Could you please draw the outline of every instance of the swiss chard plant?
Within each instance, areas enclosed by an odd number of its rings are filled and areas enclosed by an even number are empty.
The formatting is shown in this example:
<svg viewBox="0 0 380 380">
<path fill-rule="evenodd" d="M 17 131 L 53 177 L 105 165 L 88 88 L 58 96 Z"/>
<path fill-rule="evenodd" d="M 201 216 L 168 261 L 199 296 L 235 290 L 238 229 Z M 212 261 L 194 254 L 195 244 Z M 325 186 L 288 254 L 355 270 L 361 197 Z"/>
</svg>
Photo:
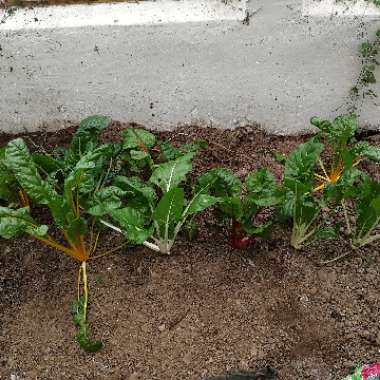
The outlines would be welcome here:
<svg viewBox="0 0 380 380">
<path fill-rule="evenodd" d="M 55 164 L 61 162 L 56 158 L 40 154 L 37 160 L 35 155 L 31 154 L 24 140 L 20 138 L 10 141 L 4 151 L 3 163 L 9 172 L 16 179 L 19 188 L 23 189 L 33 207 L 39 205 L 49 210 L 53 224 L 60 231 L 62 236 L 58 238 L 53 237 L 49 232 L 49 226 L 38 222 L 34 217 L 29 203 L 15 206 L 11 205 L 0 207 L 0 236 L 9 239 L 25 233 L 48 246 L 68 255 L 80 264 L 78 276 L 78 290 L 77 299 L 73 305 L 74 321 L 79 327 L 77 338 L 80 345 L 87 351 L 94 352 L 102 348 L 102 342 L 90 340 L 87 319 L 88 295 L 87 269 L 86 262 L 91 259 L 96 247 L 97 239 L 89 241 L 89 223 L 85 209 L 100 207 L 110 209 L 120 207 L 119 203 L 114 203 L 115 193 L 119 199 L 122 191 L 118 188 L 106 187 L 99 188 L 113 153 L 113 148 L 110 144 L 99 145 L 93 138 L 94 130 L 105 126 L 106 120 L 100 117 L 94 117 L 85 122 L 74 137 L 71 146 L 67 151 L 62 161 L 65 165 Z M 106 204 L 103 200 L 106 194 L 109 200 Z"/>
<path fill-rule="evenodd" d="M 198 150 L 207 148 L 207 143 L 202 140 L 196 140 L 192 143 L 175 146 L 170 141 L 157 141 L 156 136 L 147 130 L 140 128 L 128 128 L 122 132 L 122 147 L 123 151 L 122 156 L 125 164 L 124 168 L 125 174 L 138 175 L 145 171 L 150 175 L 154 169 L 156 164 L 174 160 L 189 153 L 196 153 Z"/>
<path fill-rule="evenodd" d="M 281 213 L 284 218 L 289 218 L 292 222 L 291 245 L 296 249 L 300 249 L 317 237 L 324 238 L 336 236 L 333 228 L 325 226 L 320 222 L 320 216 L 324 206 L 324 199 L 316 196 L 314 186 L 314 173 L 316 165 L 325 146 L 315 139 L 312 139 L 299 146 L 286 158 L 282 194 Z"/>
<path fill-rule="evenodd" d="M 228 243 L 235 248 L 244 249 L 248 247 L 255 237 L 267 235 L 272 223 L 270 220 L 262 221 L 257 220 L 260 213 L 267 208 L 275 205 L 279 202 L 278 187 L 276 180 L 272 173 L 266 169 L 258 170 L 249 174 L 244 183 L 229 169 L 221 168 L 217 168 L 209 171 L 200 176 L 198 180 L 197 188 L 206 188 L 208 194 L 220 199 L 217 206 L 229 231 L 229 236 Z"/>
<path fill-rule="evenodd" d="M 315 117 L 311 119 L 311 123 L 320 130 L 317 138 L 323 142 L 331 149 L 331 158 L 329 167 L 325 165 L 319 156 L 318 163 L 322 172 L 314 174 L 319 183 L 314 189 L 314 191 L 322 191 L 330 184 L 336 184 L 342 177 L 345 172 L 350 171 L 361 163 L 365 159 L 369 159 L 380 163 L 380 149 L 372 145 L 365 141 L 356 141 L 355 136 L 358 129 L 357 119 L 355 115 L 344 115 L 338 117 L 332 121 L 319 119 Z"/>
<path fill-rule="evenodd" d="M 201 186 L 194 187 L 192 191 L 186 192 L 183 184 L 192 167 L 192 160 L 195 153 L 187 153 L 173 160 L 156 165 L 148 181 L 144 181 L 138 177 L 118 176 L 113 184 L 127 194 L 125 207 L 113 210 L 108 214 L 116 226 L 108 221 L 103 221 L 106 225 L 125 234 L 130 242 L 137 244 L 142 244 L 160 253 L 170 255 L 174 242 L 187 220 L 196 214 L 217 203 L 219 199 L 208 194 L 209 183 L 204 182 Z"/>
</svg>

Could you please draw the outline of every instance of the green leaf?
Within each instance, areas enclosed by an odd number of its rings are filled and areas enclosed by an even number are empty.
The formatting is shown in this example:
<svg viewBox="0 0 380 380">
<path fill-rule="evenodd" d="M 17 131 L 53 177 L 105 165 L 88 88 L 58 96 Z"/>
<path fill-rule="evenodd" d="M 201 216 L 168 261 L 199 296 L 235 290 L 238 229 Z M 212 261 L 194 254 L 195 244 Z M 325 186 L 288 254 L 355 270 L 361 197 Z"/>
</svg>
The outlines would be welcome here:
<svg viewBox="0 0 380 380">
<path fill-rule="evenodd" d="M 150 158 L 150 154 L 144 151 L 132 150 L 130 152 L 131 159 L 136 161 L 140 161 L 145 160 Z"/>
<path fill-rule="evenodd" d="M 91 203 L 92 203 L 92 207 L 89 208 L 88 211 L 91 215 L 98 216 L 102 216 L 109 213 L 113 210 L 120 208 L 122 204 L 121 198 L 126 195 L 126 191 L 121 190 L 119 187 L 113 186 L 109 186 L 99 190 L 95 193 Z"/>
<path fill-rule="evenodd" d="M 189 144 L 185 144 L 178 146 L 180 147 L 176 147 L 168 141 L 164 141 L 159 143 L 161 153 L 165 161 L 174 160 L 187 153 L 195 153 L 201 149 L 207 149 L 208 145 L 206 141 L 198 139 Z"/>
<path fill-rule="evenodd" d="M 56 172 L 59 170 L 64 170 L 65 168 L 64 162 L 61 160 L 56 159 L 50 155 L 41 153 L 33 153 L 32 156 L 33 160 L 37 166 L 38 167 L 48 174 Z"/>
<path fill-rule="evenodd" d="M 102 349 L 103 345 L 102 341 L 92 341 L 89 336 L 89 329 L 88 324 L 86 320 L 85 301 L 83 296 L 77 300 L 73 301 L 72 306 L 72 310 L 73 320 L 75 324 L 79 327 L 79 331 L 76 337 L 79 344 L 85 351 L 93 353 L 98 351 Z"/>
<path fill-rule="evenodd" d="M 294 192 L 297 185 L 300 190 L 300 184 L 303 184 L 304 190 L 306 192 L 312 190 L 314 179 L 314 171 L 316 163 L 320 157 L 320 155 L 324 148 L 324 145 L 311 138 L 310 140 L 303 144 L 298 145 L 298 147 L 290 153 L 285 163 L 284 180 L 284 186 Z"/>
<path fill-rule="evenodd" d="M 196 192 L 203 188 L 208 187 L 211 194 L 217 197 L 240 197 L 241 192 L 242 188 L 242 184 L 240 180 L 235 176 L 232 170 L 224 168 L 215 168 L 203 174 L 198 178 L 197 183 L 195 189 Z"/>
<path fill-rule="evenodd" d="M 216 204 L 221 201 L 221 198 L 215 197 L 207 194 L 199 193 L 198 191 L 190 201 L 187 207 L 185 216 L 190 215 L 204 211 L 205 209 L 210 207 Z"/>
<path fill-rule="evenodd" d="M 118 223 L 122 230 L 126 232 L 127 237 L 128 241 L 132 244 L 141 244 L 145 241 L 151 236 L 153 232 L 152 228 L 145 227 L 146 219 L 144 215 L 137 210 L 130 207 L 126 207 L 121 209 L 113 210 L 110 213 L 111 217 Z"/>
<path fill-rule="evenodd" d="M 157 233 L 160 238 L 167 240 L 173 238 L 174 229 L 176 225 L 181 219 L 184 206 L 184 193 L 183 189 L 179 188 L 172 188 L 166 193 L 162 197 L 153 213 L 153 219 L 157 226 Z"/>
<path fill-rule="evenodd" d="M 355 240 L 359 240 L 366 239 L 378 225 L 380 221 L 380 183 L 371 179 L 367 177 L 360 186 L 359 191 L 359 198 L 357 207 L 356 235 Z"/>
<path fill-rule="evenodd" d="M 4 238 L 9 239 L 19 235 L 23 233 L 27 233 L 33 236 L 44 236 L 47 234 L 48 228 L 46 225 L 39 225 L 35 222 L 31 216 L 29 207 L 21 208 L 17 209 L 13 209 L 5 207 L 0 207 L 0 236 Z"/>
<path fill-rule="evenodd" d="M 143 151 L 148 152 L 148 150 L 154 146 L 156 142 L 156 138 L 153 134 L 148 131 L 143 129 L 130 128 L 122 131 L 123 139 L 123 149 L 134 149 L 138 148 Z"/>
<path fill-rule="evenodd" d="M 157 200 L 157 196 L 155 191 L 153 187 L 144 182 L 138 177 L 133 177 L 117 176 L 114 181 L 115 186 L 117 186 L 122 189 L 126 191 L 133 197 L 142 197 L 144 202 L 150 205 L 154 205 Z"/>
<path fill-rule="evenodd" d="M 19 185 L 15 177 L 11 171 L 10 171 L 6 165 L 5 158 L 5 147 L 0 148 L 0 199 L 5 200 L 9 204 L 14 203 L 18 203 L 18 198 L 17 194 L 19 189 Z"/>
<path fill-rule="evenodd" d="M 39 173 L 36 165 L 23 139 L 18 138 L 9 142 L 6 148 L 5 155 L 5 161 L 7 166 L 12 172 L 17 179 L 21 186 L 34 201 L 41 204 L 48 204 L 56 198 L 57 194 L 50 184 L 46 181 L 44 181 Z"/>
<path fill-rule="evenodd" d="M 366 141 L 360 141 L 362 142 L 358 142 L 354 147 L 354 150 L 357 155 L 366 157 L 367 158 L 376 162 L 380 162 L 380 149 L 377 147 L 370 144 Z"/>
<path fill-rule="evenodd" d="M 266 169 L 261 169 L 251 173 L 250 173 L 246 179 L 246 185 L 248 192 L 248 196 L 252 202 L 259 206 L 272 206 L 280 202 L 280 200 L 278 192 L 278 188 L 276 179 L 270 171 Z"/>
<path fill-rule="evenodd" d="M 97 142 L 98 136 L 100 131 L 108 127 L 110 121 L 108 117 L 100 115 L 94 115 L 82 120 L 72 140 L 71 144 L 71 148 L 78 149 L 82 154 L 86 152 L 90 143 L 94 144 Z M 93 147 L 91 144 L 91 149 Z"/>
<path fill-rule="evenodd" d="M 163 192 L 166 193 L 177 186 L 186 179 L 186 175 L 191 171 L 192 167 L 192 163 L 193 153 L 189 153 L 185 155 L 180 157 L 175 160 L 165 163 L 158 165 L 152 174 L 149 181 L 160 187 Z"/>
</svg>

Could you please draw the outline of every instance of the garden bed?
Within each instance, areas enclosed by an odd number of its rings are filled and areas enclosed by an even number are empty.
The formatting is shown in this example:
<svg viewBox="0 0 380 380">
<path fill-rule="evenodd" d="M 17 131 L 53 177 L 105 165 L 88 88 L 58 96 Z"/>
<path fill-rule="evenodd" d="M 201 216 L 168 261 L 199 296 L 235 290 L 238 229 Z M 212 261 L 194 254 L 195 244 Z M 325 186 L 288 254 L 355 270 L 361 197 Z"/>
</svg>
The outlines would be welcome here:
<svg viewBox="0 0 380 380">
<path fill-rule="evenodd" d="M 71 300 L 75 291 L 76 266 L 71 259 L 39 244 L 27 237 L 15 240 L 0 240 L 0 329 L 0 379 L 118 379 L 197 380 L 208 375 L 221 373 L 230 368 L 253 368 L 270 364 L 279 371 L 281 380 L 308 379 L 339 380 L 360 363 L 380 360 L 380 331 L 378 318 L 380 281 L 379 270 L 380 258 L 378 244 L 372 244 L 333 264 L 321 265 L 321 260 L 330 259 L 350 250 L 349 243 L 342 241 L 317 242 L 298 252 L 289 246 L 289 229 L 277 226 L 268 240 L 256 240 L 248 251 L 240 251 L 227 246 L 223 232 L 212 217 L 211 210 L 200 217 L 200 235 L 194 243 L 181 238 L 170 257 L 159 256 L 144 248 L 128 248 L 114 255 L 94 261 L 89 268 L 93 335 L 103 340 L 105 348 L 95 355 L 85 354 L 75 342 L 76 330 L 69 317 Z M 307 137 L 283 137 L 268 135 L 255 126 L 230 130 L 192 127 L 157 133 L 158 137 L 182 144 L 201 137 L 209 142 L 209 148 L 199 153 L 194 162 L 195 174 L 219 166 L 229 167 L 242 177 L 252 170 L 269 166 L 280 179 L 283 167 L 274 159 L 274 152 L 288 153 Z M 30 146 L 37 144 L 49 149 L 70 141 L 74 128 L 54 133 L 41 132 L 28 135 Z M 102 248 L 113 247 L 121 241 L 120 235 L 105 231 L 100 242 Z M 114 123 L 103 134 L 103 139 L 116 140 L 125 126 Z M 4 134 L 0 140 L 2 146 L 12 137 Z M 375 174 L 377 166 L 371 163 L 367 168 Z M 379 135 L 369 138 L 379 146 Z M 41 218 L 47 218 L 42 211 Z"/>
</svg>

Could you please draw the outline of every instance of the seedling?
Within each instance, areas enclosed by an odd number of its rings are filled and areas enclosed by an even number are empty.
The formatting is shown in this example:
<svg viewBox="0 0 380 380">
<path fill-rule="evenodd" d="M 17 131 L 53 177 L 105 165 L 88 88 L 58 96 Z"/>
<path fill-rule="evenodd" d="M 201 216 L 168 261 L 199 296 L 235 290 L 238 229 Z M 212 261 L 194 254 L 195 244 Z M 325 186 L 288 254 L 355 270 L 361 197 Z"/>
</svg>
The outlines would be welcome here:
<svg viewBox="0 0 380 380">
<path fill-rule="evenodd" d="M 314 186 L 314 172 L 316 164 L 320 160 L 320 156 L 325 146 L 315 139 L 312 139 L 307 142 L 298 146 L 288 157 L 285 163 L 285 169 L 282 193 L 283 197 L 281 208 L 282 217 L 291 218 L 292 224 L 291 245 L 296 249 L 300 249 L 317 237 L 324 238 L 330 238 L 335 236 L 335 232 L 332 228 L 322 227 L 318 220 L 324 204 L 322 199 L 318 198 L 313 194 Z"/>
<path fill-rule="evenodd" d="M 0 207 L 0 235 L 4 238 L 11 238 L 26 233 L 39 241 L 68 255 L 80 263 L 78 278 L 78 292 L 77 299 L 73 306 L 75 323 L 79 326 L 79 332 L 76 338 L 83 349 L 93 352 L 99 350 L 102 346 L 101 342 L 90 341 L 87 320 L 88 294 L 87 269 L 86 262 L 91 259 L 96 247 L 97 239 L 89 244 L 87 243 L 88 221 L 84 214 L 85 208 L 97 208 L 102 207 L 108 210 L 121 205 L 114 203 L 112 199 L 109 203 L 99 202 L 100 194 L 116 192 L 120 195 L 120 189 L 105 188 L 98 190 L 99 181 L 103 180 L 103 174 L 113 151 L 110 145 L 99 145 L 93 140 L 94 131 L 107 126 L 108 121 L 101 117 L 94 117 L 83 122 L 74 138 L 70 148 L 66 153 L 65 158 L 66 166 L 49 172 L 40 169 L 25 143 L 23 139 L 19 138 L 9 142 L 5 149 L 4 160 L 5 165 L 34 205 L 46 206 L 50 212 L 53 222 L 61 232 L 66 243 L 62 243 L 49 234 L 47 225 L 41 224 L 33 218 L 30 207 L 26 205 L 20 208 L 6 207 Z M 39 155 L 39 161 L 46 169 L 49 163 L 60 161 L 51 157 Z M 58 174 L 64 172 L 64 179 L 60 178 Z"/>
<path fill-rule="evenodd" d="M 218 203 L 218 208 L 221 212 L 225 222 L 229 227 L 229 238 L 228 242 L 232 247 L 246 250 L 255 237 L 267 235 L 272 223 L 270 220 L 263 223 L 255 223 L 255 217 L 264 209 L 276 205 L 279 201 L 277 183 L 272 173 L 265 169 L 258 170 L 248 175 L 244 184 L 235 176 L 231 170 L 222 168 L 217 168 L 209 171 L 202 175 L 198 180 L 198 187 L 204 187 L 208 183 L 207 192 L 212 195 L 221 199 Z"/>
<path fill-rule="evenodd" d="M 125 233 L 129 241 L 138 244 L 143 244 L 149 248 L 160 253 L 170 255 L 174 243 L 183 226 L 189 218 L 218 202 L 218 198 L 207 194 L 207 190 L 210 184 L 206 183 L 194 189 L 189 199 L 186 198 L 184 189 L 181 185 L 192 168 L 192 159 L 195 153 L 188 153 L 168 162 L 156 166 L 149 180 L 145 182 L 137 177 L 129 177 L 121 176 L 115 179 L 115 186 L 128 193 L 128 202 L 126 207 L 109 212 L 110 217 L 118 224 L 120 228 L 106 221 L 103 223 L 117 231 Z"/>
<path fill-rule="evenodd" d="M 330 168 L 326 169 L 327 165 L 325 165 L 319 156 L 318 163 L 323 173 L 315 173 L 315 176 L 320 183 L 313 189 L 315 192 L 322 191 L 330 184 L 336 184 L 341 179 L 344 172 L 351 170 L 366 158 L 375 161 L 380 162 L 380 149 L 366 142 L 359 142 L 354 138 L 358 128 L 356 115 L 345 115 L 338 117 L 331 122 L 327 120 L 322 120 L 315 117 L 311 119 L 311 123 L 315 126 L 320 129 L 318 138 L 328 144 L 332 151 L 332 158 Z"/>
</svg>

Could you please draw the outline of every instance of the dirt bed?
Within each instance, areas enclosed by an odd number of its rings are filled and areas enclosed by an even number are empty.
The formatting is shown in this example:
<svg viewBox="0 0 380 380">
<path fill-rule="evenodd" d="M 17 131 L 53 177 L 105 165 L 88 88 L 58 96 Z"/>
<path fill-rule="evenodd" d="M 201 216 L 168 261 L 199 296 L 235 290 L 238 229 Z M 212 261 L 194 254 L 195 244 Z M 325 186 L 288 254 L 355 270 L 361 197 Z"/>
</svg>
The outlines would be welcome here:
<svg viewBox="0 0 380 380">
<path fill-rule="evenodd" d="M 70 314 L 70 302 L 75 297 L 76 265 L 70 258 L 45 247 L 27 237 L 11 241 L 0 239 L 0 379 L 93 380 L 199 380 L 208 375 L 222 373 L 231 368 L 245 369 L 268 365 L 277 369 L 282 380 L 339 380 L 359 363 L 380 361 L 380 338 L 379 315 L 380 306 L 379 245 L 373 245 L 361 250 L 334 264 L 321 266 L 320 262 L 349 251 L 349 246 L 343 241 L 317 243 L 298 253 L 289 246 L 289 231 L 285 228 L 276 227 L 270 239 L 255 242 L 248 251 L 236 251 L 225 244 L 226 238 L 209 213 L 200 218 L 200 234 L 196 242 L 179 241 L 171 257 L 158 256 L 144 248 L 128 248 L 116 255 L 89 262 L 91 298 L 90 315 L 93 336 L 102 339 L 105 345 L 101 352 L 93 355 L 84 353 L 75 342 L 75 329 Z M 255 127 L 224 131 L 208 128 L 189 127 L 157 134 L 161 138 L 168 138 L 177 143 L 189 142 L 200 137 L 210 142 L 209 149 L 199 154 L 194 165 L 196 174 L 216 166 L 228 166 L 243 176 L 253 169 L 268 165 L 281 178 L 282 168 L 273 158 L 274 151 L 286 153 L 306 137 L 282 137 L 267 135 Z M 41 132 L 29 135 L 30 144 L 38 144 L 50 148 L 69 141 L 74 128 L 56 133 Z M 120 237 L 109 232 L 102 235 L 100 251 L 120 243 Z M 103 135 L 103 139 L 115 139 L 124 126 L 114 123 Z M 0 141 L 3 145 L 11 137 L 2 135 Z"/>
</svg>

